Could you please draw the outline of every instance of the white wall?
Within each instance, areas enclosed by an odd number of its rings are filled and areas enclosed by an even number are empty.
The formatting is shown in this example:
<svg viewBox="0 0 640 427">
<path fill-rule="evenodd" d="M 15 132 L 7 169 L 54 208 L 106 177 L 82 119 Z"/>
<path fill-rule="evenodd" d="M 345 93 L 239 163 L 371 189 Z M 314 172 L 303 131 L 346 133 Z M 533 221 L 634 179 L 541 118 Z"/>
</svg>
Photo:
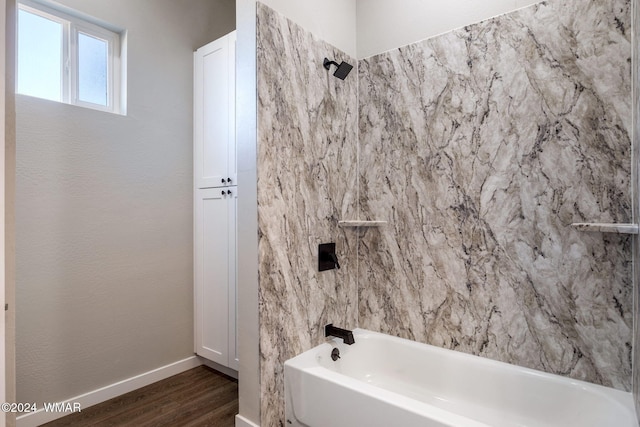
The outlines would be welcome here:
<svg viewBox="0 0 640 427">
<path fill-rule="evenodd" d="M 265 4 L 305 28 L 319 38 L 328 42 L 351 56 L 356 58 L 356 0 L 307 0 L 303 1 L 297 0 L 260 0 Z"/>
<path fill-rule="evenodd" d="M 192 140 L 193 50 L 235 28 L 235 4 L 233 0 L 64 0 L 63 4 L 128 30 L 128 116 L 122 116 L 21 96 L 17 100 L 17 391 L 18 402 L 56 402 L 193 355 Z"/>
<path fill-rule="evenodd" d="M 238 164 L 238 185 L 242 190 L 242 197 L 238 198 L 238 218 L 237 265 L 244 266 L 238 270 L 237 281 L 238 315 L 239 395 L 239 414 L 235 426 L 260 425 L 259 318 L 258 295 L 258 236 L 257 213 L 257 123 L 256 40 L 256 0 L 237 0 L 236 5 L 237 29 L 236 72 L 236 109 Z"/>
<path fill-rule="evenodd" d="M 350 55 L 360 59 L 413 43 L 445 32 L 471 24 L 539 2 L 541 0 L 487 0 L 480 2 L 476 0 L 451 0 L 445 1 L 403 0 L 399 2 L 395 0 L 260 0 L 265 4 L 297 23 L 321 39 L 330 43 Z"/>
<path fill-rule="evenodd" d="M 361 59 L 422 40 L 448 31 L 484 20 L 537 2 L 540 0 L 456 0 L 436 1 L 414 0 L 357 0 L 357 57 Z"/>
</svg>

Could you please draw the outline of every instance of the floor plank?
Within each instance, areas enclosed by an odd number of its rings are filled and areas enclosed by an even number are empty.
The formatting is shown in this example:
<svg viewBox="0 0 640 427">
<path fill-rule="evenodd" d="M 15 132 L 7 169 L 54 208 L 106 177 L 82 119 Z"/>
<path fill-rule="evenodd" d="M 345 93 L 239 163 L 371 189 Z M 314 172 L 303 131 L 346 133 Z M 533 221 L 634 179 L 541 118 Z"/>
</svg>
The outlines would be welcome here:
<svg viewBox="0 0 640 427">
<path fill-rule="evenodd" d="M 181 426 L 196 427 L 200 426 L 233 427 L 235 423 L 235 416 L 238 412 L 238 386 L 236 380 L 205 366 L 201 366 L 142 388 L 59 419 L 43 425 L 47 427 L 118 426 L 154 427 L 167 426 Z"/>
</svg>

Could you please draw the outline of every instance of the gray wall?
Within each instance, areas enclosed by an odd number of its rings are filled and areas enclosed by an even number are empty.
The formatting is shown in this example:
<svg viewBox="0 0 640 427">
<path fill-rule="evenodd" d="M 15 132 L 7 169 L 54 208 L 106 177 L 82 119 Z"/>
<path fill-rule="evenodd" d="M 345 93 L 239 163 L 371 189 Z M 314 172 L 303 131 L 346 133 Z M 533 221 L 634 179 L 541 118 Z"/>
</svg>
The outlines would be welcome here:
<svg viewBox="0 0 640 427">
<path fill-rule="evenodd" d="M 4 288 L 4 300 L 9 309 L 5 312 L 4 325 L 5 338 L 3 359 L 5 368 L 3 396 L 6 402 L 16 402 L 15 377 L 16 373 L 15 364 L 15 141 L 15 50 L 16 42 L 15 19 L 9 18 L 16 15 L 16 4 L 14 0 L 0 1 L 0 8 L 1 20 L 6 23 L 3 38 L 2 58 L 0 60 L 5 78 L 1 83 L 4 96 L 2 103 L 2 124 L 4 152 L 2 158 L 3 166 L 4 220 L 2 226 L 4 241 L 4 245 L 1 251 L 4 261 L 2 272 Z M 7 426 L 11 427 L 15 425 L 16 414 L 7 413 L 5 418 Z"/>
<path fill-rule="evenodd" d="M 18 95 L 17 104 L 17 378 L 17 401 L 56 401 L 84 393 L 189 356 L 193 354 L 192 261 L 192 50 L 235 29 L 235 3 L 231 1 L 186 0 L 143 0 L 93 1 L 67 0 L 63 4 L 128 30 L 128 116 L 120 116 Z"/>
<path fill-rule="evenodd" d="M 361 59 L 422 40 L 483 20 L 538 2 L 538 0 L 487 0 L 483 1 L 465 0 L 432 1 L 416 0 L 403 0 L 400 7 L 398 2 L 386 0 L 357 0 L 357 57 Z"/>
<path fill-rule="evenodd" d="M 268 6 L 304 28 L 315 36 L 340 49 L 351 56 L 356 57 L 356 0 L 308 0 L 304 1 L 290 0 L 264 0 L 260 3 Z"/>
</svg>

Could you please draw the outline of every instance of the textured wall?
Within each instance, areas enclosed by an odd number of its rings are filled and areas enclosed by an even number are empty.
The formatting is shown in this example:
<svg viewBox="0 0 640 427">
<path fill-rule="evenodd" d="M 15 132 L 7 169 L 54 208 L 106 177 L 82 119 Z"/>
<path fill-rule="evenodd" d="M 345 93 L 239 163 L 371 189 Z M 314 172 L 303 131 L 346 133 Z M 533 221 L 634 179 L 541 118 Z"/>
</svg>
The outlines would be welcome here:
<svg viewBox="0 0 640 427">
<path fill-rule="evenodd" d="M 193 355 L 192 248 L 192 138 L 193 49 L 235 28 L 233 1 L 189 0 L 189 8 L 173 0 L 100 1 L 64 0 L 65 4 L 128 30 L 128 117 L 21 96 L 17 100 L 17 193 L 16 197 L 17 309 L 17 402 L 60 401 Z"/>
<path fill-rule="evenodd" d="M 633 48 L 632 79 L 634 109 L 633 110 L 633 156 L 632 163 L 635 167 L 632 168 L 634 212 L 634 223 L 638 221 L 638 214 L 640 207 L 640 186 L 638 170 L 640 166 L 640 147 L 638 143 L 640 135 L 640 121 L 638 118 L 638 112 L 640 112 L 640 89 L 638 83 L 638 79 L 640 76 L 640 37 L 638 30 L 640 23 L 640 10 L 638 7 L 638 0 L 632 0 L 632 5 L 633 21 L 632 25 L 635 30 L 632 34 L 632 44 Z M 633 393 L 637 415 L 640 421 L 640 332 L 639 323 L 640 325 L 640 296 L 638 290 L 638 286 L 640 283 L 640 239 L 636 235 L 633 240 L 634 248 L 633 261 L 634 267 L 633 314 L 634 312 L 633 330 L 634 334 L 633 347 Z"/>
<path fill-rule="evenodd" d="M 16 146 L 15 97 L 15 72 L 16 23 L 14 19 L 7 19 L 7 16 L 16 16 L 16 1 L 12 0 L 0 1 L 0 22 L 5 22 L 5 32 L 0 37 L 0 69 L 4 79 L 0 81 L 0 92 L 3 99 L 0 99 L 0 126 L 3 151 L 2 157 L 2 174 L 1 178 L 3 189 L 1 190 L 3 203 L 2 223 L 0 229 L 4 246 L 0 250 L 0 254 L 3 258 L 3 262 L 0 272 L 3 276 L 4 303 L 8 305 L 3 324 L 4 338 L 0 366 L 4 366 L 4 384 L 0 393 L 5 402 L 17 402 L 15 384 L 16 369 L 15 350 L 15 234 L 15 150 Z M 5 418 L 7 427 L 15 426 L 16 413 L 6 413 Z"/>
<path fill-rule="evenodd" d="M 359 248 L 359 323 L 362 327 L 629 391 L 631 387 L 632 297 L 630 237 L 579 232 L 569 227 L 572 222 L 627 222 L 631 221 L 630 171 L 631 152 L 630 1 L 553 0 L 361 61 L 359 98 L 361 208 L 365 218 L 390 220 L 387 227 L 367 232 Z"/>
<path fill-rule="evenodd" d="M 262 4 L 258 4 L 257 66 L 258 102 L 258 202 L 261 406 L 261 424 L 265 426 L 284 425 L 284 400 L 283 365 L 284 361 L 324 341 L 323 326 L 330 322 L 350 328 L 355 327 L 357 322 L 356 255 L 356 241 L 348 238 L 349 234 L 336 226 L 338 220 L 355 214 L 356 203 L 357 121 L 357 75 L 355 71 L 344 81 L 335 78 L 322 67 L 323 57 L 355 63 L 352 59 Z M 317 268 L 317 244 L 335 241 L 342 268 L 318 273 Z"/>
</svg>

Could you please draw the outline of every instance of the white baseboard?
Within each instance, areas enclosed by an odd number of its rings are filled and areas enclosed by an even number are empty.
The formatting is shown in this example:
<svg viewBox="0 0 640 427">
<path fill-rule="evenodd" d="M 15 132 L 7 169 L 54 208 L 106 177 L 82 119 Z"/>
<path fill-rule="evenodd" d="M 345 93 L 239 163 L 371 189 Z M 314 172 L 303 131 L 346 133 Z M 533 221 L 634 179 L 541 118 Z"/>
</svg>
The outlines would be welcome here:
<svg viewBox="0 0 640 427">
<path fill-rule="evenodd" d="M 252 422 L 238 414 L 235 418 L 235 427 L 260 427 L 259 425 Z"/>
<path fill-rule="evenodd" d="M 82 410 L 121 395 L 170 377 L 196 367 L 202 365 L 201 361 L 197 356 L 192 356 L 187 358 L 127 379 L 63 401 L 61 403 L 68 403 L 73 407 L 73 403 L 79 403 Z M 37 411 L 19 416 L 16 420 L 16 427 L 36 427 L 46 423 L 70 414 L 72 412 L 48 412 L 40 407 Z"/>
</svg>

